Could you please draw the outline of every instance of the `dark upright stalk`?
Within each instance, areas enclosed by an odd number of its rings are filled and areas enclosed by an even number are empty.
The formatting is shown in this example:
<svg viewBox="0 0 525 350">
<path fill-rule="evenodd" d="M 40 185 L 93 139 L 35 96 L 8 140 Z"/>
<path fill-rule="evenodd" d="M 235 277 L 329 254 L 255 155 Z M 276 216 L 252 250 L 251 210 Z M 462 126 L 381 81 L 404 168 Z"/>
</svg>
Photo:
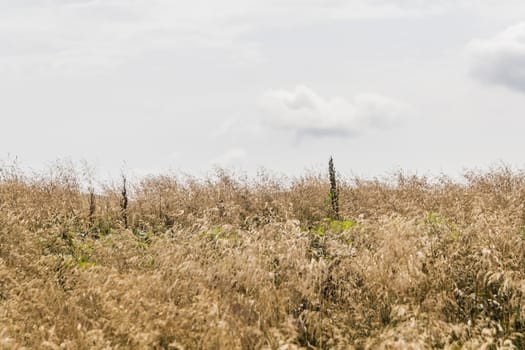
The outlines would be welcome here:
<svg viewBox="0 0 525 350">
<path fill-rule="evenodd" d="M 336 172 L 334 167 L 333 158 L 331 157 L 330 156 L 329 165 L 330 190 L 329 196 L 330 194 L 331 203 L 332 215 L 332 219 L 336 220 L 340 220 L 339 213 L 339 195 L 337 187 L 336 178 Z"/>
<path fill-rule="evenodd" d="M 127 188 L 126 184 L 127 180 L 125 175 L 123 174 L 122 173 L 122 178 L 123 184 L 122 182 L 121 203 L 122 217 L 124 225 L 124 226 L 127 230 L 128 227 L 128 219 L 127 215 L 128 201 Z"/>
</svg>

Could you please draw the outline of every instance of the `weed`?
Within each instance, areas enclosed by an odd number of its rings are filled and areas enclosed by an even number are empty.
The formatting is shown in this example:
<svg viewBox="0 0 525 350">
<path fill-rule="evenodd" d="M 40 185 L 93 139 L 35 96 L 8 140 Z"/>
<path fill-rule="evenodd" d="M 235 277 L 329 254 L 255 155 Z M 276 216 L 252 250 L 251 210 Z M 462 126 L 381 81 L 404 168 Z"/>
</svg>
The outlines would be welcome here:
<svg viewBox="0 0 525 350">
<path fill-rule="evenodd" d="M 339 220 L 339 194 L 337 186 L 336 177 L 336 173 L 334 165 L 333 159 L 334 158 L 330 157 L 329 162 L 329 169 L 330 189 L 329 196 L 331 205 L 332 217 L 335 220 Z"/>
</svg>

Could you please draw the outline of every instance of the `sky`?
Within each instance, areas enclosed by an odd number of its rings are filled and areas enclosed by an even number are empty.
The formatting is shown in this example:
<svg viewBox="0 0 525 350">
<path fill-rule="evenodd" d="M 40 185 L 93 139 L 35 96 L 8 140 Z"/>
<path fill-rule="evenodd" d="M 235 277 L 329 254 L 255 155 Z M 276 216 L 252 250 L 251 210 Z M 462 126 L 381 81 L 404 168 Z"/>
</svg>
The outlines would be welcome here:
<svg viewBox="0 0 525 350">
<path fill-rule="evenodd" d="M 525 2 L 518 0 L 249 0 L 0 0 L 0 159 L 14 159 L 36 170 L 58 159 L 84 160 L 103 174 L 117 174 L 123 167 L 139 175 L 171 171 L 200 175 L 219 166 L 254 173 L 263 168 L 282 174 L 298 175 L 309 169 L 324 169 L 330 156 L 334 157 L 336 168 L 342 173 L 368 177 L 380 176 L 399 169 L 420 175 L 459 174 L 466 169 L 481 169 L 500 164 L 525 168 L 525 136 Z"/>
</svg>

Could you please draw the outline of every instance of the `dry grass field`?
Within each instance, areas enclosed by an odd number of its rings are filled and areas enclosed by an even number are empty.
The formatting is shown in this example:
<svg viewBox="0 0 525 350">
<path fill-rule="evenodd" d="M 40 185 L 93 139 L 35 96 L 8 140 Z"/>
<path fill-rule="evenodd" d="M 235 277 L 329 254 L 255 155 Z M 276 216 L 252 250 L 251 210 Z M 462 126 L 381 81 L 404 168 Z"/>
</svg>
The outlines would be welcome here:
<svg viewBox="0 0 525 350">
<path fill-rule="evenodd" d="M 332 219 L 329 174 L 309 174 L 299 178 L 281 178 L 263 173 L 252 179 L 222 171 L 205 179 L 174 175 L 150 177 L 127 183 L 127 205 L 123 200 L 121 184 L 108 184 L 89 194 L 89 177 L 76 168 L 62 164 L 39 174 L 28 175 L 13 167 L 3 166 L 0 171 L 0 349 L 502 349 L 525 349 L 525 174 L 504 168 L 466 173 L 463 182 L 444 177 L 430 179 L 400 174 L 377 180 L 338 177 L 340 220 Z"/>
</svg>

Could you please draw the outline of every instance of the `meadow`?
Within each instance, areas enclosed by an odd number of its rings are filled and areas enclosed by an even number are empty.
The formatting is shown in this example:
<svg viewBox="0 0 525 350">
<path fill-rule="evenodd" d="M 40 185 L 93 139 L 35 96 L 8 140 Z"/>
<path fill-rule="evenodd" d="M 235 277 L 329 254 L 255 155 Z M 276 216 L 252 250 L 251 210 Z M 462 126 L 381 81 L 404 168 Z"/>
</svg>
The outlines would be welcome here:
<svg viewBox="0 0 525 350">
<path fill-rule="evenodd" d="M 13 165 L 0 166 L 0 349 L 464 349 L 525 349 L 525 173 L 502 166 L 482 171 L 466 171 L 461 181 L 444 176 L 429 178 L 399 172 L 383 178 L 366 179 L 337 175 L 338 214 L 334 210 L 329 172 L 310 172 L 301 177 L 287 178 L 262 171 L 254 178 L 220 169 L 205 179 L 179 174 L 158 175 L 124 181 L 98 183 L 88 171 L 62 162 L 44 171 L 29 174 Z"/>
</svg>

